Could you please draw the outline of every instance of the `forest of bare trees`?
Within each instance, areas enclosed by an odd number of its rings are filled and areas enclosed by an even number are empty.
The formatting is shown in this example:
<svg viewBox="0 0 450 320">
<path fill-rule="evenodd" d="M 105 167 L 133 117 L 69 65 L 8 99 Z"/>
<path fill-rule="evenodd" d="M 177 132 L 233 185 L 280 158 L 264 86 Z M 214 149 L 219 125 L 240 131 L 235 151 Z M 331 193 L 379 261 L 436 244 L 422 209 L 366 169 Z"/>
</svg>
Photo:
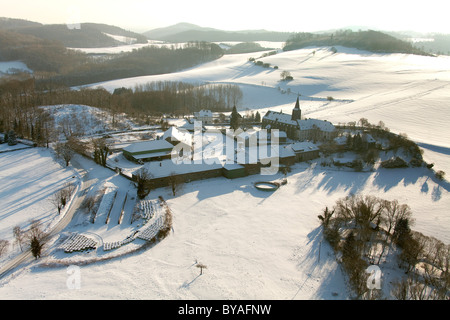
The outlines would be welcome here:
<svg viewBox="0 0 450 320">
<path fill-rule="evenodd" d="M 448 300 L 450 296 L 450 246 L 432 237 L 428 237 L 411 229 L 414 222 L 411 209 L 405 204 L 401 204 L 396 200 L 390 201 L 367 195 L 353 195 L 338 200 L 332 209 L 325 208 L 319 218 L 324 229 L 325 238 L 333 248 L 347 275 L 351 286 L 357 298 L 362 299 L 376 299 L 383 298 L 381 290 L 368 290 L 367 283 L 368 277 L 367 270 L 369 266 L 378 266 L 390 262 L 395 262 L 405 275 L 392 284 L 390 290 L 392 296 L 397 299 L 406 300 Z"/>
<path fill-rule="evenodd" d="M 223 50 L 218 45 L 210 43 L 197 41 L 187 43 L 182 46 L 149 46 L 138 49 L 135 49 L 131 52 L 113 55 L 109 56 L 104 59 L 95 59 L 85 56 L 83 63 L 78 64 L 76 68 L 73 68 L 69 65 L 60 68 L 61 71 L 56 74 L 39 79 L 39 85 L 45 85 L 49 83 L 54 83 L 63 84 L 69 86 L 77 86 L 117 79 L 124 78 L 148 75 L 162 74 L 174 72 L 220 58 L 223 54 Z"/>
<path fill-rule="evenodd" d="M 194 84 L 179 82 L 154 82 L 132 88 L 118 88 L 112 93 L 102 88 L 73 90 L 67 87 L 59 85 L 48 85 L 40 90 L 36 89 L 36 84 L 33 78 L 28 79 L 4 81 L 0 83 L 0 132 L 14 132 L 18 137 L 31 140 L 42 146 L 48 146 L 49 142 L 57 140 L 52 114 L 40 106 L 67 104 L 87 105 L 105 110 L 112 114 L 113 119 L 116 114 L 123 113 L 135 119 L 147 119 L 151 117 L 160 117 L 165 114 L 183 116 L 205 108 L 215 111 L 230 111 L 233 106 L 241 102 L 243 95 L 238 85 L 220 84 Z M 66 139 L 70 134 L 70 129 L 66 134 Z"/>
</svg>

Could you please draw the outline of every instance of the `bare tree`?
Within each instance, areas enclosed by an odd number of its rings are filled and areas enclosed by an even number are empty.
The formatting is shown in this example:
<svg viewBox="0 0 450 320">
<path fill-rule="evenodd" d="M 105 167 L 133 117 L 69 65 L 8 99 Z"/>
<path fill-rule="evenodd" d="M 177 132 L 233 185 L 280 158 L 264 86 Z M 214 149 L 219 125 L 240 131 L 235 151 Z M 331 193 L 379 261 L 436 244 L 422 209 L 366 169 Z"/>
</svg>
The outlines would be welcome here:
<svg viewBox="0 0 450 320">
<path fill-rule="evenodd" d="M 74 153 L 72 149 L 70 147 L 69 143 L 65 142 L 67 143 L 57 143 L 55 149 L 55 151 L 58 156 L 59 157 L 64 160 L 66 166 L 69 166 L 69 163 L 72 158 Z"/>
<path fill-rule="evenodd" d="M 135 177 L 137 184 L 137 194 L 140 199 L 142 199 L 146 197 L 150 191 L 150 179 L 152 178 L 152 174 L 144 167 L 143 167 L 136 173 Z"/>
<path fill-rule="evenodd" d="M 390 201 L 384 200 L 384 210 L 382 216 L 381 223 L 386 229 L 386 238 L 382 248 L 382 251 L 380 255 L 378 261 L 378 265 L 384 253 L 387 243 L 389 242 L 388 250 L 387 254 L 389 254 L 392 245 L 392 241 L 390 241 L 391 237 L 391 233 L 395 228 L 397 223 L 402 219 L 407 219 L 411 220 L 412 213 L 409 206 L 405 204 L 401 204 L 396 200 Z"/>
<path fill-rule="evenodd" d="M 200 275 L 202 275 L 203 269 L 206 269 L 207 267 L 207 266 L 201 263 L 197 263 L 196 266 L 196 267 L 200 269 Z"/>
<path fill-rule="evenodd" d="M 45 244 L 45 239 L 46 235 L 38 221 L 35 220 L 31 222 L 31 224 L 30 229 L 27 231 L 26 236 L 29 242 L 31 251 L 36 260 L 37 259 L 41 256 L 42 249 Z"/>
<path fill-rule="evenodd" d="M 89 213 L 94 208 L 95 202 L 95 196 L 86 196 L 82 204 L 82 207 L 86 209 Z"/>
<path fill-rule="evenodd" d="M 8 250 L 9 245 L 9 241 L 7 240 L 0 240 L 0 257 L 4 255 Z"/>
<path fill-rule="evenodd" d="M 66 183 L 64 188 L 59 192 L 61 198 L 61 202 L 64 207 L 70 199 L 75 189 L 75 185 L 70 183 Z"/>
<path fill-rule="evenodd" d="M 63 206 L 61 201 L 61 197 L 60 192 L 56 192 L 58 193 L 55 193 L 51 196 L 50 201 L 57 210 L 59 215 L 61 212 L 61 210 Z"/>
<path fill-rule="evenodd" d="M 109 144 L 106 140 L 105 138 L 97 138 L 99 139 L 94 139 L 92 140 L 92 144 L 94 151 L 93 155 L 95 163 L 102 165 L 102 166 L 106 166 L 107 158 L 110 148 Z"/>
<path fill-rule="evenodd" d="M 282 81 L 292 80 L 294 78 L 290 75 L 292 74 L 288 71 L 282 71 L 280 76 L 281 76 Z"/>
<path fill-rule="evenodd" d="M 177 192 L 181 189 L 183 181 L 181 177 L 173 172 L 172 172 L 169 177 L 169 182 L 172 192 L 173 196 L 176 196 Z"/>
<path fill-rule="evenodd" d="M 338 217 L 344 221 L 354 223 L 356 227 L 361 229 L 362 235 L 367 235 L 367 231 L 380 223 L 384 205 L 383 201 L 373 196 L 368 195 L 364 196 L 360 195 L 354 195 L 337 200 L 335 210 Z"/>
<path fill-rule="evenodd" d="M 24 233 L 21 229 L 20 226 L 15 226 L 13 229 L 13 234 L 16 242 L 19 246 L 21 250 L 22 252 L 23 250 L 22 246 L 24 239 Z"/>
</svg>

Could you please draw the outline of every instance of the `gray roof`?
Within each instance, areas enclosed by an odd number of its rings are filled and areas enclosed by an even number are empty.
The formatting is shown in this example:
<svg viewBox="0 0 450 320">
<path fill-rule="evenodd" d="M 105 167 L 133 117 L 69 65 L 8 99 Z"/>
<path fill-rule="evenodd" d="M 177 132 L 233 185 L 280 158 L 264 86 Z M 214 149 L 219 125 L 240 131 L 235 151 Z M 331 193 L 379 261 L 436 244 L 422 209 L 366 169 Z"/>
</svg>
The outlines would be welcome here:
<svg viewBox="0 0 450 320">
<path fill-rule="evenodd" d="M 292 125 L 297 127 L 301 130 L 310 130 L 316 127 L 322 131 L 333 132 L 335 129 L 334 125 L 330 122 L 325 120 L 314 119 L 292 120 L 292 115 L 279 112 L 268 111 L 264 117 L 264 119 L 284 124 Z"/>
<path fill-rule="evenodd" d="M 311 142 L 307 141 L 303 142 L 298 142 L 290 145 L 290 146 L 294 152 L 298 153 L 301 152 L 305 152 L 319 150 L 319 149 L 316 145 Z"/>
<path fill-rule="evenodd" d="M 264 117 L 264 119 L 275 121 L 285 124 L 293 125 L 294 126 L 298 126 L 298 125 L 297 121 L 293 120 L 291 120 L 291 115 L 279 112 L 269 111 L 268 111 Z"/>
<path fill-rule="evenodd" d="M 298 125 L 299 123 L 300 130 L 309 130 L 314 128 L 315 127 L 319 128 L 322 131 L 333 132 L 335 129 L 334 125 L 330 122 L 325 120 L 313 119 L 307 119 L 303 120 L 298 120 Z"/>
<path fill-rule="evenodd" d="M 145 141 L 141 142 L 133 143 L 123 149 L 123 150 L 128 152 L 132 154 L 147 151 L 151 152 L 154 151 L 164 149 L 172 149 L 173 145 L 167 141 L 165 140 L 148 140 L 150 141 Z"/>
</svg>

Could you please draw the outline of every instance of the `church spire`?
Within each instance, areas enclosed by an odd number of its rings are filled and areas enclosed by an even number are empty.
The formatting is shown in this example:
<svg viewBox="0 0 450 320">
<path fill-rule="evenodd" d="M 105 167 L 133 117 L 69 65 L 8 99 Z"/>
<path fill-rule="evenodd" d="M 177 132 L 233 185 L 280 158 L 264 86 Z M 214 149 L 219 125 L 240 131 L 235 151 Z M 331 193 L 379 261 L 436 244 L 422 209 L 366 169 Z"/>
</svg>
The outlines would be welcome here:
<svg viewBox="0 0 450 320">
<path fill-rule="evenodd" d="M 292 115 L 291 120 L 297 121 L 295 120 L 301 120 L 301 111 L 299 103 L 299 97 L 297 97 L 296 103 L 294 109 L 292 111 Z"/>
</svg>

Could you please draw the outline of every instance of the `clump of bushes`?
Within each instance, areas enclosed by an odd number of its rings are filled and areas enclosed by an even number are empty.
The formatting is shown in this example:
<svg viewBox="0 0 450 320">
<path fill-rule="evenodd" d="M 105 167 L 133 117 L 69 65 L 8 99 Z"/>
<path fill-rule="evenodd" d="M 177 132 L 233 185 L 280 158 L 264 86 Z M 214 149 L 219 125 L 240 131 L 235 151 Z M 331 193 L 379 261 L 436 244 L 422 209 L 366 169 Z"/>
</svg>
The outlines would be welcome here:
<svg viewBox="0 0 450 320">
<path fill-rule="evenodd" d="M 393 159 L 389 159 L 381 162 L 381 167 L 386 168 L 403 168 L 408 167 L 408 165 L 405 160 L 397 156 L 397 157 Z"/>
<path fill-rule="evenodd" d="M 450 279 L 449 274 L 450 246 L 432 237 L 428 237 L 411 229 L 414 221 L 410 207 L 406 204 L 401 204 L 396 200 L 391 201 L 368 195 L 353 195 L 337 200 L 332 209 L 326 207 L 318 217 L 322 224 L 325 238 L 330 244 L 348 276 L 349 282 L 357 298 L 362 299 L 377 299 L 382 297 L 381 283 L 378 291 L 368 287 L 369 266 L 379 265 L 393 258 L 397 258 L 399 268 L 404 269 L 407 276 L 403 276 L 389 284 L 383 283 L 385 289 L 389 285 L 390 292 L 393 297 L 398 299 L 419 300 L 449 300 Z"/>
<path fill-rule="evenodd" d="M 444 180 L 445 172 L 441 170 L 437 171 L 435 174 L 436 178 L 438 178 L 440 180 Z"/>
</svg>

